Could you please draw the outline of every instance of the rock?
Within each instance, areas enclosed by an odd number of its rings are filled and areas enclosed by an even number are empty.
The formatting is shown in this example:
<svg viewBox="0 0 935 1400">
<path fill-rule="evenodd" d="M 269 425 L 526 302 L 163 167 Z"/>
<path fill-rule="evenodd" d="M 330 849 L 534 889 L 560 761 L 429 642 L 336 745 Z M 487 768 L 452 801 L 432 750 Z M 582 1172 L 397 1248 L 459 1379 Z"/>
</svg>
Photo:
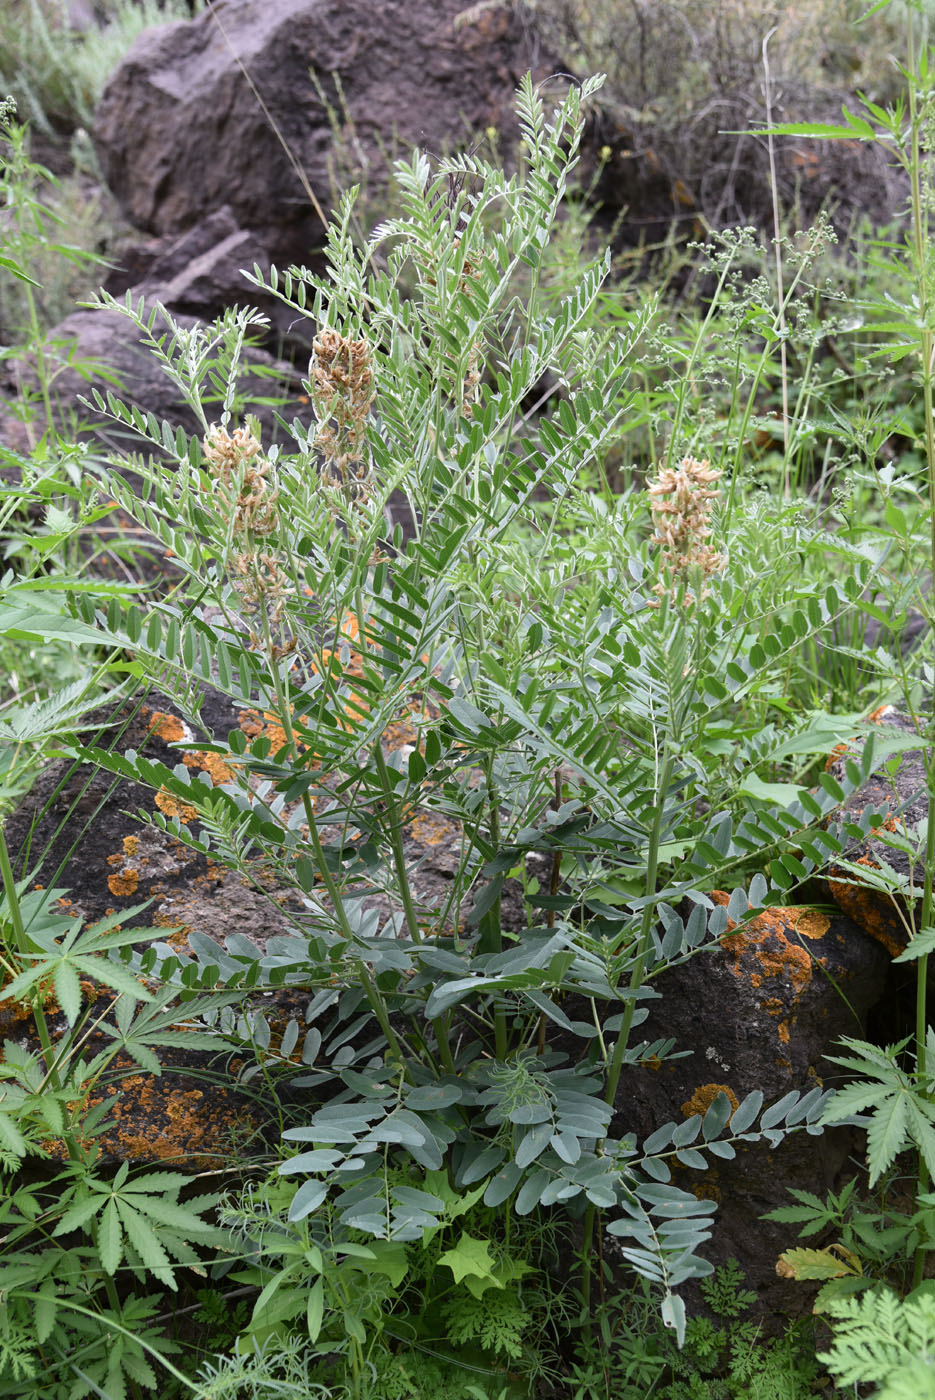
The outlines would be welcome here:
<svg viewBox="0 0 935 1400">
<path fill-rule="evenodd" d="M 122 779 L 116 781 L 101 769 L 60 761 L 47 767 L 4 825 L 16 875 L 37 887 L 51 886 L 61 912 L 91 925 L 112 912 L 128 911 L 124 926 L 161 929 L 161 957 L 191 952 L 191 936 L 203 933 L 223 947 L 229 935 L 246 938 L 260 956 L 274 937 L 307 928 L 311 916 L 296 885 L 283 883 L 274 861 L 259 853 L 240 874 L 192 849 L 171 831 L 137 820 L 136 812 L 177 819 L 199 836 L 194 810 L 177 798 Z M 155 1077 L 124 1054 L 113 1066 L 118 1093 L 101 1146 L 115 1159 L 171 1161 L 198 1169 L 229 1161 L 233 1143 L 265 1131 L 267 1107 L 218 1075 L 205 1079 L 212 1058 L 199 1050 L 196 1034 L 190 1048 L 154 1048 L 165 1073 Z M 86 745 L 138 752 L 173 768 L 181 758 L 194 777 L 204 772 L 220 784 L 231 777 L 221 756 L 191 746 L 183 753 L 171 746 L 183 739 L 225 743 L 230 730 L 241 727 L 251 738 L 264 732 L 277 748 L 283 734 L 254 710 L 238 710 L 218 692 L 205 690 L 197 725 L 164 696 L 150 696 L 149 703 L 114 714 L 102 709 L 83 738 Z M 426 812 L 405 828 L 404 841 L 417 908 L 428 932 L 445 920 L 455 862 L 451 847 L 459 835 L 449 820 Z M 247 1000 L 248 1009 L 261 1012 L 276 1042 L 291 1018 L 302 1026 L 310 994 L 293 986 Z M 39 1043 L 28 1005 L 0 1001 L 0 1044 L 9 1037 L 39 1053 Z M 387 729 L 388 751 L 411 743 L 416 733 L 404 718 Z M 106 1018 L 108 994 L 87 980 L 81 985 L 85 1002 Z M 363 901 L 384 920 L 394 911 L 386 896 L 378 892 Z M 55 1039 L 65 1026 L 50 1007 Z M 292 1058 L 299 1063 L 302 1037 Z"/>
<path fill-rule="evenodd" d="M 868 810 L 885 816 L 881 829 L 904 830 L 927 820 L 929 807 L 924 766 L 920 750 L 911 750 L 903 754 L 894 773 L 879 769 L 845 802 L 841 815 L 856 817 Z M 858 881 L 854 874 L 831 861 L 825 883 L 832 898 L 851 919 L 895 958 L 908 944 L 908 908 L 906 900 Z M 843 854 L 849 862 L 872 869 L 888 864 L 902 879 L 913 879 L 918 889 L 922 872 L 917 862 L 914 869 L 906 853 L 888 844 L 878 835 L 872 834 L 862 841 L 850 841 Z M 886 705 L 867 718 L 879 726 L 884 743 L 887 731 L 916 736 L 917 729 L 909 717 Z M 834 754 L 828 765 L 830 773 L 839 780 L 843 779 L 845 763 L 853 751 L 849 746 Z"/>
<path fill-rule="evenodd" d="M 196 317 L 209 322 L 233 305 L 250 305 L 272 318 L 294 319 L 294 315 L 278 301 L 250 285 L 241 273 L 257 263 L 266 271 L 271 255 L 254 232 L 240 228 L 227 205 L 211 213 L 204 221 L 184 234 L 132 243 L 126 250 L 122 263 L 105 282 L 105 288 L 117 297 L 130 288 L 134 301 L 143 296 L 148 303 L 157 300 L 175 315 Z"/>
<path fill-rule="evenodd" d="M 55 426 L 67 437 L 93 442 L 99 451 L 124 453 L 140 450 L 141 440 L 130 428 L 112 422 L 79 402 L 79 398 L 90 399 L 92 388 L 106 396 L 108 390 L 127 403 L 194 435 L 202 430 L 196 417 L 128 317 L 117 311 L 89 309 L 74 312 L 51 331 L 46 339 L 52 361 L 57 363 L 52 395 Z M 277 360 L 261 348 L 249 348 L 243 359 L 247 367 L 242 380 L 244 394 L 270 398 L 280 391 L 284 415 L 298 414 L 303 406 L 299 397 L 299 375 L 286 362 Z M 283 436 L 270 404 L 250 406 L 262 422 L 264 446 Z M 0 385 L 14 404 L 20 387 L 13 372 L 8 368 Z M 28 363 L 18 366 L 25 391 L 35 393 L 37 386 L 35 372 Z M 176 287 L 198 287 L 197 269 L 187 281 L 181 273 Z M 193 316 L 179 314 L 176 319 L 185 330 L 198 324 Z M 21 428 L 12 445 L 24 445 L 25 429 Z M 165 327 L 158 319 L 154 333 L 158 336 Z M 156 293 L 163 289 L 150 281 L 146 286 Z M 10 427 L 18 427 L 11 411 Z M 257 373 L 250 375 L 249 366 L 255 366 Z"/>
<path fill-rule="evenodd" d="M 887 963 L 885 952 L 844 916 L 817 907 L 771 908 L 738 930 L 735 925 L 717 944 L 666 972 L 653 984 L 663 996 L 648 1003 L 650 1014 L 633 1038 L 642 1042 L 671 1037 L 687 1056 L 623 1072 L 613 1128 L 616 1135 L 634 1131 L 640 1141 L 666 1121 L 679 1122 L 705 1110 L 721 1089 L 736 1104 L 755 1088 L 763 1090 L 766 1105 L 792 1091 L 834 1084 L 834 1070 L 822 1061 L 840 1035 L 861 1035 L 866 1015 L 882 991 Z M 765 1212 L 790 1203 L 790 1186 L 822 1194 L 835 1184 L 853 1137 L 847 1129 L 816 1136 L 797 1131 L 776 1149 L 759 1143 L 740 1147 L 735 1161 L 721 1161 L 708 1154 L 709 1168 L 704 1173 L 675 1165 L 674 1184 L 721 1202 L 705 1257 L 720 1265 L 733 1255 L 740 1261 L 763 1315 L 797 1313 L 811 1305 L 805 1290 L 775 1275 L 776 1258 L 794 1241 L 789 1229 L 760 1219 Z M 726 905 L 727 895 L 714 894 L 715 901 Z"/>
<path fill-rule="evenodd" d="M 465 7 L 463 0 L 389 0 L 378 7 L 361 0 L 223 0 L 191 21 L 164 26 L 141 36 L 109 82 L 96 114 L 95 139 L 105 177 L 131 224 L 162 236 L 192 230 L 225 205 L 239 226 L 256 234 L 277 262 L 307 261 L 323 235 L 320 216 L 333 202 L 335 145 L 334 122 L 345 123 L 357 170 L 338 172 L 341 185 L 363 177 L 372 196 L 386 187 L 386 152 L 406 153 L 415 143 L 435 151 L 466 145 L 476 133 L 493 126 L 508 139 L 515 130 L 513 103 L 518 80 L 530 67 L 537 79 L 556 67 L 508 5 Z"/>
</svg>

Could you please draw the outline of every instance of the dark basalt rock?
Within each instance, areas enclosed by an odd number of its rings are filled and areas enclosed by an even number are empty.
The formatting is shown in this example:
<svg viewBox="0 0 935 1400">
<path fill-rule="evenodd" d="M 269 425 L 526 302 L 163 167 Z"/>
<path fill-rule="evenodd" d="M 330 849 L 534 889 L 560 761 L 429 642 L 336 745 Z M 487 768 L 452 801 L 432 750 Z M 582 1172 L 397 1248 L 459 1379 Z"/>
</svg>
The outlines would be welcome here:
<svg viewBox="0 0 935 1400">
<path fill-rule="evenodd" d="M 652 985 L 663 995 L 648 1003 L 649 1015 L 632 1040 L 673 1039 L 686 1056 L 628 1070 L 623 1077 L 612 1131 L 619 1136 L 632 1131 L 640 1141 L 666 1121 L 679 1122 L 705 1110 L 721 1090 L 736 1104 L 755 1088 L 763 1091 L 766 1106 L 791 1091 L 833 1086 L 835 1070 L 822 1059 L 841 1035 L 861 1036 L 867 1015 L 882 991 L 888 961 L 884 951 L 843 915 L 828 909 L 803 906 L 770 909 L 676 967 L 668 969 Z M 764 1314 L 798 1312 L 811 1306 L 805 1291 L 775 1275 L 777 1255 L 792 1243 L 788 1228 L 760 1220 L 763 1213 L 790 1202 L 788 1188 L 797 1187 L 820 1195 L 834 1184 L 855 1138 L 849 1129 L 812 1136 L 802 1130 L 774 1149 L 765 1143 L 740 1146 L 735 1161 L 718 1160 L 709 1153 L 706 1173 L 675 1165 L 675 1184 L 720 1201 L 713 1239 L 704 1253 L 717 1264 L 737 1256 Z"/>
<path fill-rule="evenodd" d="M 46 339 L 64 365 L 54 374 L 53 411 L 57 426 L 64 435 L 93 440 L 99 449 L 123 453 L 148 449 L 130 428 L 112 422 L 78 400 L 91 398 L 95 388 L 106 398 L 107 392 L 175 427 L 182 426 L 188 434 L 200 432 L 198 419 L 151 351 L 147 349 L 135 324 L 122 313 L 104 309 L 76 310 L 50 332 Z M 288 414 L 288 399 L 292 398 L 293 412 L 298 411 L 299 375 L 287 364 L 254 347 L 244 355 L 243 394 L 271 397 L 278 387 L 284 400 L 283 411 Z M 263 425 L 265 446 L 277 434 L 282 435 L 269 405 L 258 405 L 254 410 Z M 27 391 L 34 387 L 34 372 L 27 361 L 21 367 L 22 382 Z M 183 330 L 198 324 L 192 315 L 176 317 Z M 11 405 L 16 396 L 13 378 L 1 386 L 9 391 Z M 154 335 L 166 333 L 165 323 L 157 318 Z M 147 300 L 148 311 L 159 296 Z M 148 287 L 154 294 L 161 290 L 150 283 Z M 251 375 L 251 365 L 259 372 Z"/>
<path fill-rule="evenodd" d="M 904 752 L 892 774 L 887 767 L 877 770 L 844 804 L 842 813 L 857 817 L 868 811 L 881 814 L 880 835 L 871 834 L 863 842 L 850 842 L 843 853 L 848 862 L 867 867 L 868 873 L 885 863 L 906 880 L 911 878 L 921 899 L 921 861 L 913 865 L 906 853 L 880 839 L 887 829 L 898 831 L 914 827 L 927 818 L 929 808 L 922 754 L 918 749 Z M 861 883 L 856 875 L 831 862 L 825 883 L 831 896 L 844 912 L 893 956 L 898 956 L 908 944 L 908 910 L 906 900 Z M 888 731 L 916 737 L 919 732 L 911 719 L 888 705 L 868 716 L 880 729 L 883 742 Z M 847 746 L 833 756 L 828 766 L 832 776 L 842 779 L 845 763 L 857 746 Z"/>
<path fill-rule="evenodd" d="M 883 988 L 888 961 L 886 951 L 843 915 L 818 907 L 770 909 L 650 982 L 663 995 L 648 1002 L 649 1014 L 633 1041 L 672 1038 L 685 1055 L 627 1068 L 621 1080 L 611 1133 L 643 1140 L 662 1124 L 702 1113 L 721 1089 L 735 1103 L 758 1087 L 769 1103 L 788 1093 L 834 1083 L 824 1058 L 840 1035 L 862 1035 L 867 1014 Z M 7 826 L 18 871 L 67 888 L 68 911 L 90 921 L 150 899 L 153 903 L 134 922 L 164 928 L 166 942 L 184 954 L 195 930 L 222 944 L 229 933 L 245 935 L 261 953 L 272 936 L 306 928 L 315 915 L 259 854 L 245 877 L 185 846 L 172 831 L 136 821 L 135 812 L 159 812 L 197 830 L 195 812 L 175 797 L 84 769 L 68 776 L 64 763 L 47 770 Z M 720 1200 L 715 1235 L 706 1253 L 716 1262 L 737 1256 L 766 1316 L 808 1308 L 807 1292 L 774 1274 L 775 1258 L 792 1242 L 788 1230 L 761 1221 L 762 1213 L 787 1203 L 790 1186 L 821 1193 L 834 1185 L 855 1139 L 849 1129 L 817 1136 L 798 1131 L 779 1147 L 741 1144 L 734 1162 L 712 1157 L 704 1173 L 675 1164 L 676 1183 Z M 226 757 L 200 747 L 238 727 L 251 737 L 270 725 L 268 717 L 237 708 L 209 689 L 196 719 L 163 697 L 152 696 L 134 715 L 104 716 L 113 726 L 98 740 L 120 753 L 131 747 L 172 767 L 182 758 L 191 774 L 227 782 Z M 142 1152 L 146 1103 L 157 1116 L 152 1134 L 163 1154 L 172 1146 L 164 1119 L 175 1113 L 180 1157 L 202 1160 L 211 1154 L 203 1115 L 212 1112 L 213 1098 L 201 1082 L 186 1084 L 181 1108 L 128 1065 L 126 1071 L 134 1096 L 108 1142 L 109 1152 Z M 461 833 L 446 817 L 426 811 L 416 816 L 404 832 L 404 850 L 424 931 L 429 936 L 456 917 L 447 907 Z M 404 713 L 387 734 L 388 748 L 404 748 L 414 737 Z M 249 1131 L 251 1120 L 233 1103 L 218 1133 Z M 523 928 L 521 900 L 508 894 L 504 924 Z M 383 919 L 393 912 L 386 896 L 377 891 L 364 902 Z M 277 992 L 267 1006 L 270 1023 L 296 1013 L 280 1004 Z M 550 1048 L 580 1054 L 581 1042 L 566 1045 L 557 1032 L 549 1035 Z M 604 1256 L 612 1258 L 615 1245 L 607 1239 Z M 185 1073 L 176 1055 L 171 1068 Z"/>
<path fill-rule="evenodd" d="M 467 146 L 475 134 L 494 126 L 509 146 L 516 128 L 513 106 L 516 85 L 528 68 L 538 81 L 559 66 L 510 7 L 466 7 L 462 0 L 391 0 L 379 5 L 352 0 L 222 0 L 193 20 L 144 33 L 111 79 L 97 111 L 95 138 L 105 177 L 131 224 L 162 236 L 193 229 L 220 207 L 228 205 L 239 227 L 256 232 L 276 262 L 307 262 L 322 238 L 322 224 L 306 187 L 325 213 L 333 203 L 333 189 L 364 177 L 371 195 L 386 187 L 387 154 L 407 153 L 414 144 L 436 151 Z M 353 171 L 335 171 L 335 123 L 347 120 Z"/>
</svg>

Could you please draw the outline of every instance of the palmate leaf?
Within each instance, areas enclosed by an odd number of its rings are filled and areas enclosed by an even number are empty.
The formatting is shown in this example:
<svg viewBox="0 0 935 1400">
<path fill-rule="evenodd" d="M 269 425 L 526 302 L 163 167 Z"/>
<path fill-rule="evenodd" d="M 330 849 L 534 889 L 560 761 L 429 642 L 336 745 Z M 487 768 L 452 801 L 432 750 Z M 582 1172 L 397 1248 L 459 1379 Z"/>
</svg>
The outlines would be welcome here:
<svg viewBox="0 0 935 1400">
<path fill-rule="evenodd" d="M 226 1243 L 227 1234 L 200 1218 L 203 1212 L 214 1207 L 214 1197 L 202 1197 L 180 1204 L 177 1195 L 193 1178 L 170 1172 L 152 1172 L 131 1179 L 125 1162 L 111 1181 L 91 1176 L 78 1181 L 64 1198 L 65 1209 L 53 1233 L 56 1238 L 80 1230 L 95 1240 L 102 1267 L 112 1277 L 126 1259 L 132 1267 L 144 1269 L 173 1290 L 177 1288 L 171 1254 L 185 1264 L 198 1263 L 193 1246 Z"/>
<path fill-rule="evenodd" d="M 826 1057 L 863 1077 L 836 1092 L 823 1114 L 822 1123 L 842 1122 L 856 1112 L 870 1114 L 867 1127 L 870 1180 L 872 1186 L 906 1146 L 913 1145 L 920 1149 L 931 1170 L 935 1163 L 935 1110 L 913 1076 L 902 1069 L 897 1059 L 909 1041 L 885 1048 L 849 1038 L 842 1038 L 842 1044 L 856 1053 L 845 1056 Z"/>
<path fill-rule="evenodd" d="M 145 1269 L 160 1281 L 176 1291 L 175 1271 L 159 1237 L 139 1210 L 124 1198 L 116 1197 L 116 1205 L 126 1236 L 141 1259 Z"/>
</svg>

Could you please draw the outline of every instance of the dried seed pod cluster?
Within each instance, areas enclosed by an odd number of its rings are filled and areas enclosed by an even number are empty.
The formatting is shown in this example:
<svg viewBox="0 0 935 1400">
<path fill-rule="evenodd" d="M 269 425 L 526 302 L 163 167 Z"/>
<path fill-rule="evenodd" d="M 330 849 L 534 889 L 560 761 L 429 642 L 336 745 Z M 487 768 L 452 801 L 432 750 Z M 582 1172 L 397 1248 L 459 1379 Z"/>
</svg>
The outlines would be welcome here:
<svg viewBox="0 0 935 1400">
<path fill-rule="evenodd" d="M 712 503 L 720 494 L 713 486 L 722 474 L 707 463 L 686 455 L 677 468 L 663 468 L 648 487 L 652 517 L 656 532 L 652 542 L 661 546 L 660 565 L 674 576 L 670 588 L 670 596 L 675 597 L 683 580 L 697 570 L 705 578 L 720 570 L 726 562 L 726 556 L 712 549 L 708 544 Z M 653 591 L 658 595 L 666 593 L 666 585 L 659 581 Z M 690 605 L 696 600 L 687 592 L 684 600 Z M 708 594 L 703 587 L 700 594 L 701 602 Z"/>
<path fill-rule="evenodd" d="M 216 494 L 229 526 L 234 547 L 229 564 L 232 581 L 247 613 L 262 611 L 268 620 L 264 632 L 279 625 L 285 600 L 293 587 L 280 553 L 273 547 L 261 548 L 260 541 L 268 539 L 279 526 L 278 492 L 269 478 L 271 466 L 261 455 L 261 443 L 248 428 L 239 428 L 230 433 L 225 426 L 212 425 L 203 441 L 203 454 L 209 472 L 214 477 Z M 261 646 L 260 637 L 253 635 L 253 645 Z M 291 649 L 274 647 L 277 652 Z"/>
<path fill-rule="evenodd" d="M 310 385 L 316 415 L 319 421 L 317 444 L 335 483 L 358 499 L 364 499 L 370 467 L 366 451 L 366 424 L 375 396 L 375 381 L 371 347 L 366 339 L 353 339 L 330 329 L 323 329 L 315 339 L 310 369 Z"/>
</svg>

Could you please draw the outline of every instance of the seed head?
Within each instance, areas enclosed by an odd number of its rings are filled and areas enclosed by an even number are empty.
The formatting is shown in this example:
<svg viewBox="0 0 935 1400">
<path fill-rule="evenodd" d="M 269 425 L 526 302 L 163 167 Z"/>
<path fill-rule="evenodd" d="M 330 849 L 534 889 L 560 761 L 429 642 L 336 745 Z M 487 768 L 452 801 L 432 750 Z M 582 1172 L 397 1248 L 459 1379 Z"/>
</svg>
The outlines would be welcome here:
<svg viewBox="0 0 935 1400">
<path fill-rule="evenodd" d="M 267 480 L 270 464 L 265 460 L 259 459 L 260 443 L 249 429 L 239 428 L 232 435 L 223 427 L 212 425 L 203 441 L 203 452 L 210 472 L 215 477 L 217 493 L 223 507 L 232 518 L 233 534 L 238 538 L 247 534 L 262 537 L 272 534 L 278 525 L 278 493 Z"/>
<path fill-rule="evenodd" d="M 330 329 L 324 329 L 314 339 L 310 373 L 310 385 L 316 413 L 320 424 L 317 443 L 337 483 L 343 487 L 351 487 L 358 498 L 363 493 L 370 466 L 364 462 L 366 442 L 366 424 L 375 396 L 375 381 L 371 347 L 366 339 L 352 339 Z"/>
<path fill-rule="evenodd" d="M 686 455 L 677 468 L 663 468 L 648 488 L 652 517 L 656 532 L 652 542 L 661 546 L 660 564 L 676 575 L 670 595 L 676 597 L 679 582 L 690 572 L 700 569 L 702 575 L 707 577 L 721 569 L 726 562 L 726 556 L 711 549 L 706 542 L 710 534 L 710 516 L 713 502 L 720 493 L 711 486 L 722 476 L 719 471 L 711 469 L 709 463 Z M 653 591 L 660 595 L 667 590 L 661 581 Z M 695 600 L 688 593 L 685 600 L 691 605 Z M 706 590 L 701 590 L 701 601 L 706 595 Z"/>
</svg>

